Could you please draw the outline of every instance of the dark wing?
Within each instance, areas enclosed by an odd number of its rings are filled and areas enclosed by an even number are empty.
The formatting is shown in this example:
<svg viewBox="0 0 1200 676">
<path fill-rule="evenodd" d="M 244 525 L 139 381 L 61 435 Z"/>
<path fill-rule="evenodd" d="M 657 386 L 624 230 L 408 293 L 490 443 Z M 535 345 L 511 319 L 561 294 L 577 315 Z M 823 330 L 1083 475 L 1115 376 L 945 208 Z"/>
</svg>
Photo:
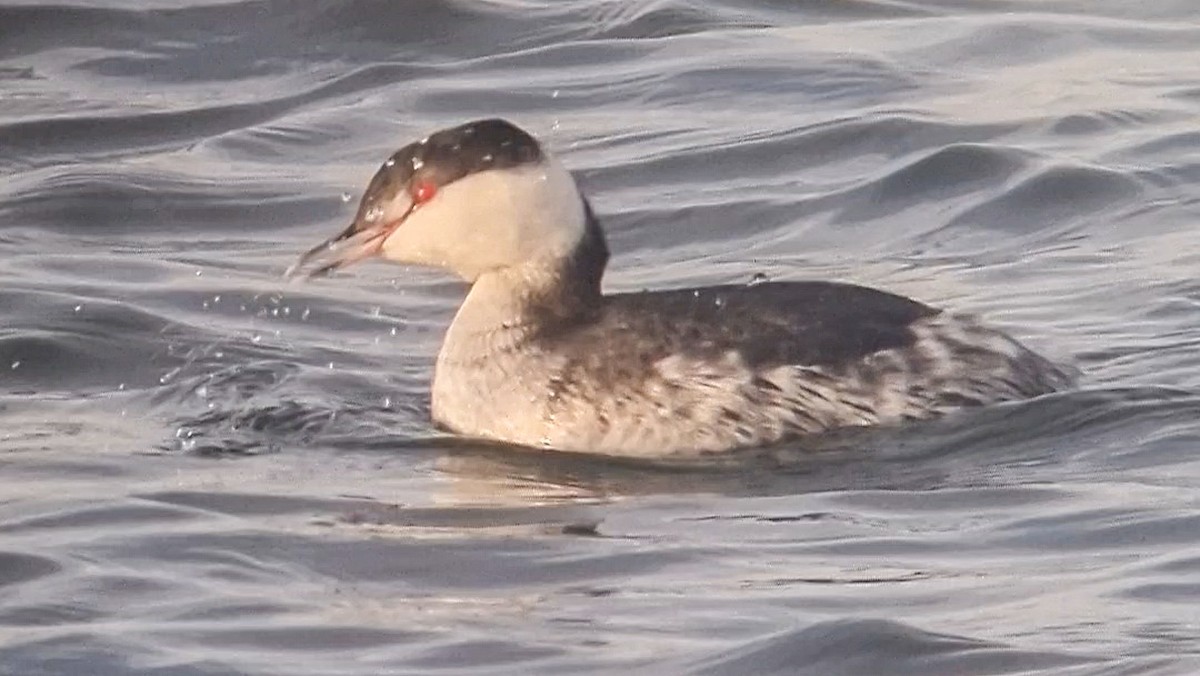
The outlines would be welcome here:
<svg viewBox="0 0 1200 676">
<path fill-rule="evenodd" d="M 639 363 L 644 367 L 673 353 L 716 358 L 730 351 L 738 352 L 750 367 L 788 364 L 822 366 L 840 366 L 878 351 L 910 345 L 915 340 L 908 327 L 918 319 L 938 314 L 937 310 L 898 295 L 855 285 L 824 282 L 783 282 L 622 294 L 605 297 L 593 321 L 543 338 L 549 342 L 570 342 L 568 353 L 582 356 L 583 361 L 611 359 L 624 364 Z"/>
</svg>

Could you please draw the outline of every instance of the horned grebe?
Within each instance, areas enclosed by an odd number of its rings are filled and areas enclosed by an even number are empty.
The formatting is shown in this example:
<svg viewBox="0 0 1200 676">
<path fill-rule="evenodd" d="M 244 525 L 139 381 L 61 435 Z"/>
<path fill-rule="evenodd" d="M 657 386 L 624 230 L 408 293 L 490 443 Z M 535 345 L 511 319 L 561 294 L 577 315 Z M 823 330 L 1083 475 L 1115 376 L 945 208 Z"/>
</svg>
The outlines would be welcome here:
<svg viewBox="0 0 1200 676">
<path fill-rule="evenodd" d="M 1071 375 L 1000 331 L 891 293 L 848 284 L 816 281 L 769 283 L 602 295 L 601 282 L 609 254 L 601 227 L 570 173 L 544 151 L 532 136 L 506 121 L 491 118 L 447 129 L 400 149 L 387 160 L 369 184 L 352 223 L 345 231 L 303 255 L 287 274 L 318 275 L 376 254 L 397 262 L 446 268 L 471 285 L 443 340 L 432 384 L 432 415 L 436 424 L 464 436 L 560 450 L 635 456 L 697 455 L 771 443 L 829 429 L 932 417 L 954 408 L 1036 396 L 1069 386 Z"/>
</svg>

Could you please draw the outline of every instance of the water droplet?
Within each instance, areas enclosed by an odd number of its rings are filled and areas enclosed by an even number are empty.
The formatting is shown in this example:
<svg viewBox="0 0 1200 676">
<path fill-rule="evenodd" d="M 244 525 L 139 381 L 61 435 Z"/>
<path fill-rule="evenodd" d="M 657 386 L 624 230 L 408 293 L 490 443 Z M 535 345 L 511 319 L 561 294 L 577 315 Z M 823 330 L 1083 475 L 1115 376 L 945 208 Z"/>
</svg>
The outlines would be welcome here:
<svg viewBox="0 0 1200 676">
<path fill-rule="evenodd" d="M 393 336 L 397 335 L 398 331 L 397 327 L 393 326 L 390 330 L 390 334 Z"/>
<path fill-rule="evenodd" d="M 377 318 L 381 316 L 381 306 L 374 306 L 371 310 L 371 315 L 373 318 Z"/>
<path fill-rule="evenodd" d="M 329 368 L 327 369 L 333 370 L 335 367 L 334 362 L 330 361 L 327 366 Z"/>
<path fill-rule="evenodd" d="M 123 382 L 118 384 L 117 389 L 119 391 L 124 391 L 126 388 L 126 383 Z"/>
<path fill-rule="evenodd" d="M 166 372 L 159 378 L 160 384 L 167 384 L 173 380 L 181 371 L 181 367 L 177 367 Z"/>
<path fill-rule="evenodd" d="M 74 312 L 78 313 L 79 312 L 83 309 L 83 305 L 79 304 L 74 307 Z"/>
<path fill-rule="evenodd" d="M 386 409 L 390 409 L 392 405 L 392 402 L 390 397 L 385 396 L 383 400 L 383 407 Z"/>
<path fill-rule="evenodd" d="M 344 203 L 350 202 L 353 196 L 350 192 L 343 192 L 340 196 L 341 201 Z"/>
<path fill-rule="evenodd" d="M 753 274 L 746 286 L 753 286 L 764 283 L 770 281 L 770 277 L 766 274 L 761 272 L 758 272 Z"/>
<path fill-rule="evenodd" d="M 560 90 L 557 89 L 552 92 L 551 97 L 551 98 L 555 99 L 559 98 L 560 94 Z"/>
<path fill-rule="evenodd" d="M 311 312 L 309 308 L 305 307 L 301 315 L 301 319 L 302 321 L 306 321 L 309 317 Z"/>
<path fill-rule="evenodd" d="M 260 343 L 262 339 L 262 335 L 258 333 L 256 333 L 252 335 L 251 339 L 252 343 Z"/>
<path fill-rule="evenodd" d="M 395 158 L 389 158 L 384 164 L 385 168 L 390 168 L 394 166 L 396 162 Z"/>
<path fill-rule="evenodd" d="M 197 277 L 201 277 L 203 275 L 203 271 L 201 270 L 196 270 L 195 272 L 195 276 Z"/>
<path fill-rule="evenodd" d="M 217 294 L 213 296 L 212 301 L 214 304 L 219 303 L 221 299 L 221 294 Z"/>
<path fill-rule="evenodd" d="M 418 142 L 419 145 L 425 145 L 428 143 L 429 139 L 430 138 L 426 137 L 421 139 Z"/>
<path fill-rule="evenodd" d="M 383 209 L 379 206 L 374 206 L 368 210 L 364 216 L 364 220 L 370 223 L 377 222 L 383 213 Z"/>
<path fill-rule="evenodd" d="M 424 165 L 424 161 L 422 158 L 414 156 L 411 161 L 411 166 L 414 171 L 421 169 Z"/>
<path fill-rule="evenodd" d="M 286 316 L 290 316 L 291 312 L 291 310 L 290 306 L 286 306 L 281 310 L 283 310 L 283 314 L 286 318 Z"/>
<path fill-rule="evenodd" d="M 494 159 L 493 155 L 489 153 L 490 154 L 486 154 L 482 157 L 482 161 L 485 163 L 491 163 Z"/>
<path fill-rule="evenodd" d="M 559 130 L 561 125 L 559 120 L 555 119 L 551 126 L 551 130 L 555 132 Z"/>
<path fill-rule="evenodd" d="M 16 360 L 11 363 L 10 369 L 12 370 L 16 370 L 21 365 L 21 361 L 20 360 Z"/>
<path fill-rule="evenodd" d="M 726 303 L 726 299 L 722 296 L 717 296 L 714 301 L 715 304 L 718 308 L 723 307 Z"/>
</svg>

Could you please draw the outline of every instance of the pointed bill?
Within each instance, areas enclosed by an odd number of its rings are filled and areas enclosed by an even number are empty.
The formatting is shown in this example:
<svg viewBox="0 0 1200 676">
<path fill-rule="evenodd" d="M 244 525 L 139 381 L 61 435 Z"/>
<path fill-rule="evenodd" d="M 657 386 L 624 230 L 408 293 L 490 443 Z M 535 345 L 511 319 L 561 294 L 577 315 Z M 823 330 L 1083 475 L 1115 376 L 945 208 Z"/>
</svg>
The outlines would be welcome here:
<svg viewBox="0 0 1200 676">
<path fill-rule="evenodd" d="M 415 209 L 417 203 L 413 203 L 398 219 L 380 224 L 361 227 L 358 219 L 339 234 L 314 247 L 300 256 L 298 260 L 285 271 L 284 277 L 289 280 L 298 278 L 307 279 L 325 276 L 338 269 L 379 254 L 385 241 L 404 221 Z"/>
</svg>

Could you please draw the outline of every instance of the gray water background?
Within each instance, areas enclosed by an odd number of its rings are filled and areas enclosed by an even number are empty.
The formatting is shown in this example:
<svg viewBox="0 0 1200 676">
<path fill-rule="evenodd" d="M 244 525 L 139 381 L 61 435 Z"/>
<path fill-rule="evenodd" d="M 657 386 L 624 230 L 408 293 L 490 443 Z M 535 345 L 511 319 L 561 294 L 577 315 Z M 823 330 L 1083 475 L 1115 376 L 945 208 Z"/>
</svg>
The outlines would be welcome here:
<svg viewBox="0 0 1200 676">
<path fill-rule="evenodd" d="M 381 1 L 3 0 L 0 4 L 0 673 L 9 674 L 701 674 L 1200 674 L 1200 12 L 1192 0 L 611 1 L 607 0 Z M 838 279 L 887 288 L 952 310 L 976 312 L 1085 373 L 1080 390 L 823 445 L 794 444 L 785 458 L 690 470 L 480 447 L 444 437 L 428 424 L 427 390 L 433 356 L 463 288 L 440 273 L 372 263 L 312 284 L 286 285 L 279 275 L 298 253 L 345 225 L 364 183 L 392 150 L 439 127 L 499 114 L 533 130 L 578 176 L 603 218 L 615 256 L 606 287 L 621 290 L 772 279 Z"/>
</svg>

